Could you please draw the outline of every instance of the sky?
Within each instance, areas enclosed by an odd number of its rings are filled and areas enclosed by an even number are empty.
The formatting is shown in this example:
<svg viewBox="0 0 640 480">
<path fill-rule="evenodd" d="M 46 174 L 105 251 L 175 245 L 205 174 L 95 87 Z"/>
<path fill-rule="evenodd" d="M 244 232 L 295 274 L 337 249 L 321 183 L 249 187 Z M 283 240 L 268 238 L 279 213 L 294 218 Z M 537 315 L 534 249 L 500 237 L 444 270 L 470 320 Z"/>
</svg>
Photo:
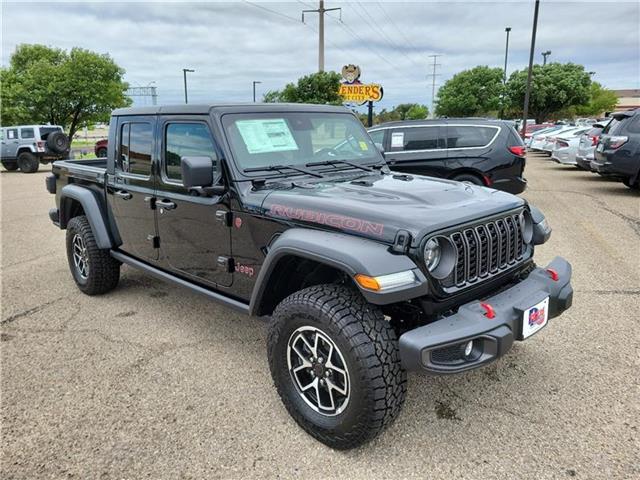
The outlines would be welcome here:
<svg viewBox="0 0 640 480">
<path fill-rule="evenodd" d="M 267 90 L 279 89 L 303 75 L 318 71 L 318 14 L 306 14 L 304 24 L 300 20 L 302 10 L 318 8 L 315 0 L 281 2 L 259 1 L 131 2 L 9 2 L 2 0 L 1 63 L 6 66 L 15 47 L 22 43 L 39 43 L 66 49 L 80 47 L 108 54 L 126 71 L 125 79 L 132 86 L 156 85 L 159 104 L 176 104 L 184 101 L 182 68 L 196 70 L 188 75 L 189 103 L 252 101 L 252 81 L 261 81 L 257 86 L 258 99 Z M 325 22 L 325 69 L 340 71 L 343 65 L 352 63 L 360 66 L 363 81 L 383 84 L 385 96 L 376 109 L 408 102 L 431 104 L 433 60 L 429 55 L 437 54 L 436 81 L 439 86 L 459 71 L 481 65 L 504 68 L 505 27 L 511 27 L 508 64 L 508 73 L 527 67 L 530 48 L 534 0 L 441 2 L 431 1 L 326 1 L 324 8 L 342 8 L 327 14 Z M 640 88 L 640 1 L 567 1 L 541 0 L 534 61 L 542 63 L 541 51 L 551 50 L 550 61 L 579 63 L 595 73 L 593 79 L 612 89 Z M 138 98 L 136 104 L 150 104 L 150 99 Z"/>
</svg>

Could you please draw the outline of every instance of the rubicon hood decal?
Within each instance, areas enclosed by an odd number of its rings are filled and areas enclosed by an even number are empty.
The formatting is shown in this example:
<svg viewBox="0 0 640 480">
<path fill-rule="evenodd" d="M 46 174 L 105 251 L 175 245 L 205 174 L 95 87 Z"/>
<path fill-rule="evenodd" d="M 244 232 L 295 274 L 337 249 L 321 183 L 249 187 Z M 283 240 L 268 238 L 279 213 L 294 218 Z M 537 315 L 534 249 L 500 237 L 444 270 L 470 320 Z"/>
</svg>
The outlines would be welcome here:
<svg viewBox="0 0 640 480">
<path fill-rule="evenodd" d="M 345 216 L 333 213 L 285 206 L 283 205 L 275 204 L 270 207 L 269 212 L 272 216 L 304 221 L 314 223 L 330 226 L 343 230 L 349 230 L 373 236 L 383 237 L 384 233 L 384 224 L 353 217 Z"/>
</svg>

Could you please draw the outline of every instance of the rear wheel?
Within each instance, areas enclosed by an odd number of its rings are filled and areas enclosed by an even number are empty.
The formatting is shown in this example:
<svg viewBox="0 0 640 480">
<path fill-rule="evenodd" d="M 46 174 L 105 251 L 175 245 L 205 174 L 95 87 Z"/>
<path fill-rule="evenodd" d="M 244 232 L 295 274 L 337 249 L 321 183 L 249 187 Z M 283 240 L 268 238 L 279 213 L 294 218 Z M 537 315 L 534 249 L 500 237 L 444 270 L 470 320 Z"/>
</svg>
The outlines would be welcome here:
<svg viewBox="0 0 640 480">
<path fill-rule="evenodd" d="M 38 171 L 39 167 L 39 160 L 37 156 L 30 152 L 23 152 L 18 155 L 17 164 L 20 169 L 23 173 L 34 173 Z"/>
<path fill-rule="evenodd" d="M 108 249 L 99 249 L 86 216 L 79 216 L 71 219 L 67 225 L 66 242 L 68 262 L 74 279 L 79 289 L 84 293 L 90 295 L 103 294 L 115 288 L 119 282 L 120 263 L 111 257 Z"/>
<path fill-rule="evenodd" d="M 481 178 L 475 175 L 471 174 L 460 174 L 453 177 L 453 180 L 470 183 L 476 185 L 485 186 L 485 185 Z"/>
<path fill-rule="evenodd" d="M 1 162 L 3 167 L 8 171 L 14 171 L 18 169 L 18 165 L 17 162 L 13 161 L 9 161 L 3 160 Z"/>
<path fill-rule="evenodd" d="M 397 339 L 394 331 L 376 306 L 367 303 L 359 292 L 340 284 L 313 286 L 290 295 L 278 305 L 273 315 L 268 338 L 268 350 L 270 370 L 278 392 L 287 410 L 297 423 L 310 435 L 329 446 L 338 449 L 350 449 L 361 445 L 377 436 L 399 413 L 405 398 L 406 388 L 406 372 L 401 368 Z"/>
</svg>

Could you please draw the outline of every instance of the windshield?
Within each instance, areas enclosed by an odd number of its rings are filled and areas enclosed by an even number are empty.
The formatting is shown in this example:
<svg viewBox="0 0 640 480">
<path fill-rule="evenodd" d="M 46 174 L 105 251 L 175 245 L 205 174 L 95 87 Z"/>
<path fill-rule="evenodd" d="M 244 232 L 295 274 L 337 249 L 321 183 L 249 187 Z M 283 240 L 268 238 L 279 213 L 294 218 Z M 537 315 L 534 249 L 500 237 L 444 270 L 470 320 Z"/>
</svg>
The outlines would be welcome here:
<svg viewBox="0 0 640 480">
<path fill-rule="evenodd" d="M 286 165 L 303 166 L 311 163 L 337 160 L 361 164 L 380 163 L 384 160 L 360 122 L 352 115 L 348 113 L 298 112 L 231 114 L 223 116 L 222 122 L 236 163 L 241 170 L 265 168 Z"/>
</svg>

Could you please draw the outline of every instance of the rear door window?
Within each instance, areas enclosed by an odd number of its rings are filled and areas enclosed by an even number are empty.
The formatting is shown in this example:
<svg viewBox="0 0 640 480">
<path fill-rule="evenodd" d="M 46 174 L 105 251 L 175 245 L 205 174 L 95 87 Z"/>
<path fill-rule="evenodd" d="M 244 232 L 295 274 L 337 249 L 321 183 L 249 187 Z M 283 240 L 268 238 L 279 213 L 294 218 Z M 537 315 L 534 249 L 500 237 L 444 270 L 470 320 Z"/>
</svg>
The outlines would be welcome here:
<svg viewBox="0 0 640 480">
<path fill-rule="evenodd" d="M 20 135 L 22 139 L 33 139 L 35 136 L 34 129 L 32 128 L 22 128 L 20 131 Z"/>
<path fill-rule="evenodd" d="M 153 139 L 152 124 L 144 122 L 137 122 L 135 123 L 124 123 L 121 128 L 119 155 L 118 157 L 117 166 L 120 170 L 127 173 L 145 176 L 150 176 L 151 172 L 151 158 Z"/>
<path fill-rule="evenodd" d="M 498 131 L 498 127 L 470 126 L 447 126 L 447 148 L 470 148 L 487 146 L 492 140 Z"/>
<path fill-rule="evenodd" d="M 629 119 L 629 123 L 627 127 L 628 132 L 633 133 L 640 133 L 640 115 L 636 114 L 633 118 Z"/>
<path fill-rule="evenodd" d="M 18 137 L 18 133 L 17 129 L 7 129 L 7 139 L 17 139 Z"/>
<path fill-rule="evenodd" d="M 425 126 L 423 127 L 409 127 L 393 129 L 391 132 L 391 142 L 390 149 L 392 152 L 403 151 L 415 151 L 432 150 L 444 148 L 444 138 L 440 135 L 441 128 L 437 126 Z"/>
<path fill-rule="evenodd" d="M 178 182 L 182 181 L 181 161 L 182 157 L 209 157 L 216 160 L 216 155 L 211 134 L 207 125 L 203 123 L 170 123 L 166 126 L 165 135 L 165 150 L 164 154 L 165 162 L 165 174 L 168 179 Z"/>
</svg>

